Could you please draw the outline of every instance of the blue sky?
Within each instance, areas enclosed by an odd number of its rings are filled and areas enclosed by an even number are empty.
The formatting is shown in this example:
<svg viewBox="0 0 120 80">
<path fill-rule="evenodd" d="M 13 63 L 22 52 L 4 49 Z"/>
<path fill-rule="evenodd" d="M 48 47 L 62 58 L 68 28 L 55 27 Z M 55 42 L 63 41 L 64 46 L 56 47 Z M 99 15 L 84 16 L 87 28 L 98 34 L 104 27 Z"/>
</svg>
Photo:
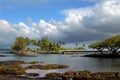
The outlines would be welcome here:
<svg viewBox="0 0 120 80">
<path fill-rule="evenodd" d="M 81 43 L 85 43 L 89 44 L 89 42 L 98 41 L 103 40 L 103 39 L 120 33 L 120 0 L 0 0 L 0 46 L 9 46 L 14 43 L 14 39 L 18 36 L 22 36 L 27 37 L 38 40 L 39 39 L 44 36 L 48 36 L 49 40 L 57 42 L 58 40 L 63 41 L 70 47 L 76 43 L 76 42 Z"/>
<path fill-rule="evenodd" d="M 23 21 L 24 23 L 29 16 L 34 22 L 38 22 L 40 19 L 44 19 L 44 20 L 48 21 L 52 18 L 55 18 L 53 19 L 60 21 L 58 20 L 63 20 L 65 16 L 66 15 L 63 15 L 61 11 L 65 9 L 72 9 L 89 6 L 92 6 L 96 3 L 92 1 L 78 0 L 0 0 L 0 19 L 5 19 L 11 22 L 16 23 Z"/>
</svg>

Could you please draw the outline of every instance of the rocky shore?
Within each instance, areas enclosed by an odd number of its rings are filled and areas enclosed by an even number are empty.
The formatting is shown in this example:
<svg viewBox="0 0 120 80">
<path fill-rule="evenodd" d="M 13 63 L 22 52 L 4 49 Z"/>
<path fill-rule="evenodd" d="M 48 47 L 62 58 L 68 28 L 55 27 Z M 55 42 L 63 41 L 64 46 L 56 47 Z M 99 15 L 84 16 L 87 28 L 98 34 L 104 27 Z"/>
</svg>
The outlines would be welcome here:
<svg viewBox="0 0 120 80">
<path fill-rule="evenodd" d="M 45 75 L 47 76 L 40 78 L 42 77 L 32 78 L 31 78 L 23 76 L 9 75 L 0 75 L 0 80 L 120 80 L 120 73 L 118 72 L 103 72 L 91 73 L 90 71 L 84 70 L 86 71 L 75 71 L 77 72 L 71 71 L 63 73 L 49 73 Z"/>
<path fill-rule="evenodd" d="M 46 74 L 46 77 L 51 78 L 49 79 L 62 80 L 120 80 L 120 73 L 118 72 L 103 72 L 91 73 L 90 71 L 86 70 L 84 71 L 75 71 L 77 72 L 71 71 L 67 72 L 60 74 L 62 73 L 50 73 Z"/>
<path fill-rule="evenodd" d="M 87 70 L 83 71 L 70 71 L 63 73 L 57 73 L 53 72 L 51 73 L 47 73 L 45 77 L 41 78 L 38 73 L 26 73 L 26 70 L 29 69 L 39 69 L 43 70 L 58 69 L 62 69 L 70 67 L 68 65 L 52 64 L 41 65 L 40 62 L 35 62 L 37 61 L 32 62 L 16 61 L 1 61 L 0 64 L 0 80 L 120 80 L 120 72 L 101 72 L 91 73 L 91 72 Z M 30 65 L 23 67 L 22 64 L 30 64 Z M 30 78 L 31 77 L 33 78 Z"/>
<path fill-rule="evenodd" d="M 29 62 L 19 61 L 13 60 L 15 61 L 1 61 L 0 64 L 0 76 L 2 77 L 6 76 L 11 77 L 9 76 L 15 77 L 19 77 L 17 76 L 24 78 L 34 77 L 34 78 L 39 76 L 39 73 L 26 73 L 26 70 L 31 69 L 39 69 L 43 70 L 58 69 L 62 69 L 70 67 L 67 65 L 54 64 L 50 64 L 42 65 L 40 64 L 44 62 L 37 62 L 33 61 L 35 62 Z M 24 64 L 28 64 L 30 65 L 23 67 L 22 65 Z"/>
</svg>

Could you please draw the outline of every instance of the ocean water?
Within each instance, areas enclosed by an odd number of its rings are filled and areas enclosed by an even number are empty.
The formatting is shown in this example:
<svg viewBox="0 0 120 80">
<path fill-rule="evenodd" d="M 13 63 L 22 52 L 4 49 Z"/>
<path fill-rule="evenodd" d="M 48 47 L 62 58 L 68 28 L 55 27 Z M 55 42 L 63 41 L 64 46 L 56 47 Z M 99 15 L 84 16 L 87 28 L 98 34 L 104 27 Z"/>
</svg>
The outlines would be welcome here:
<svg viewBox="0 0 120 80">
<path fill-rule="evenodd" d="M 79 71 L 88 70 L 92 72 L 107 72 L 105 71 L 110 72 L 108 71 L 113 72 L 120 72 L 120 59 L 118 58 L 98 58 L 86 57 L 82 57 L 83 55 L 88 54 L 90 53 L 85 53 L 81 54 L 83 53 L 77 55 L 65 54 L 42 54 L 26 55 L 19 55 L 4 53 L 0 53 L 0 55 L 6 55 L 6 57 L 0 57 L 0 61 L 18 60 L 29 62 L 36 61 L 41 62 L 43 62 L 39 64 L 58 64 L 69 65 L 70 67 L 66 69 L 58 69 L 48 70 L 32 69 L 27 70 L 26 72 L 36 72 L 40 74 L 40 77 L 43 77 L 46 73 L 53 72 L 58 72 L 63 73 L 67 71 Z"/>
</svg>

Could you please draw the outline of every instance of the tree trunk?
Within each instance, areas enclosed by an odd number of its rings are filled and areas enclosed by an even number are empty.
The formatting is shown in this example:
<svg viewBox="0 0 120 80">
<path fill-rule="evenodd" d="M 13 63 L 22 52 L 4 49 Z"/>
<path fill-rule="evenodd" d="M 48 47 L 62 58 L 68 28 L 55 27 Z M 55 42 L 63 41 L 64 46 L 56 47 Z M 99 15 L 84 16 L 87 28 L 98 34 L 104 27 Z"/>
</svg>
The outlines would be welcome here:
<svg viewBox="0 0 120 80">
<path fill-rule="evenodd" d="M 113 52 L 112 50 L 112 55 L 118 55 L 117 51 L 115 49 Z"/>
</svg>

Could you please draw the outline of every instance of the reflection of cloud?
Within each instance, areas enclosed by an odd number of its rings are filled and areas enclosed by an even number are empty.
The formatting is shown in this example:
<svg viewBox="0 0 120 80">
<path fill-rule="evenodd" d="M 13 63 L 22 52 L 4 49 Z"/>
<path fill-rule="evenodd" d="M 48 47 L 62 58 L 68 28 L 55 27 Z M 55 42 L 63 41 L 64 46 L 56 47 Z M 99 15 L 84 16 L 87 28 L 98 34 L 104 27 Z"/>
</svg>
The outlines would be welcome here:
<svg viewBox="0 0 120 80">
<path fill-rule="evenodd" d="M 4 44 L 13 42 L 14 38 L 19 35 L 26 36 L 37 39 L 44 35 L 49 36 L 50 39 L 54 41 L 63 40 L 61 41 L 70 42 L 85 41 L 98 40 L 102 39 L 111 35 L 113 35 L 119 33 L 120 27 L 119 28 L 120 22 L 119 24 L 120 18 L 120 1 L 114 0 L 109 0 L 102 2 L 93 7 L 80 8 L 76 9 L 63 10 L 62 12 L 64 13 L 66 17 L 65 17 L 64 21 L 57 21 L 53 19 L 50 20 L 50 22 L 46 22 L 46 21 L 41 19 L 40 22 L 36 23 L 31 21 L 31 17 L 27 20 L 32 22 L 31 23 L 30 27 L 24 23 L 22 22 L 17 23 L 19 24 L 12 24 L 5 20 L 0 20 L 0 42 L 2 42 Z M 9 38 L 9 42 L 8 40 Z"/>
</svg>

